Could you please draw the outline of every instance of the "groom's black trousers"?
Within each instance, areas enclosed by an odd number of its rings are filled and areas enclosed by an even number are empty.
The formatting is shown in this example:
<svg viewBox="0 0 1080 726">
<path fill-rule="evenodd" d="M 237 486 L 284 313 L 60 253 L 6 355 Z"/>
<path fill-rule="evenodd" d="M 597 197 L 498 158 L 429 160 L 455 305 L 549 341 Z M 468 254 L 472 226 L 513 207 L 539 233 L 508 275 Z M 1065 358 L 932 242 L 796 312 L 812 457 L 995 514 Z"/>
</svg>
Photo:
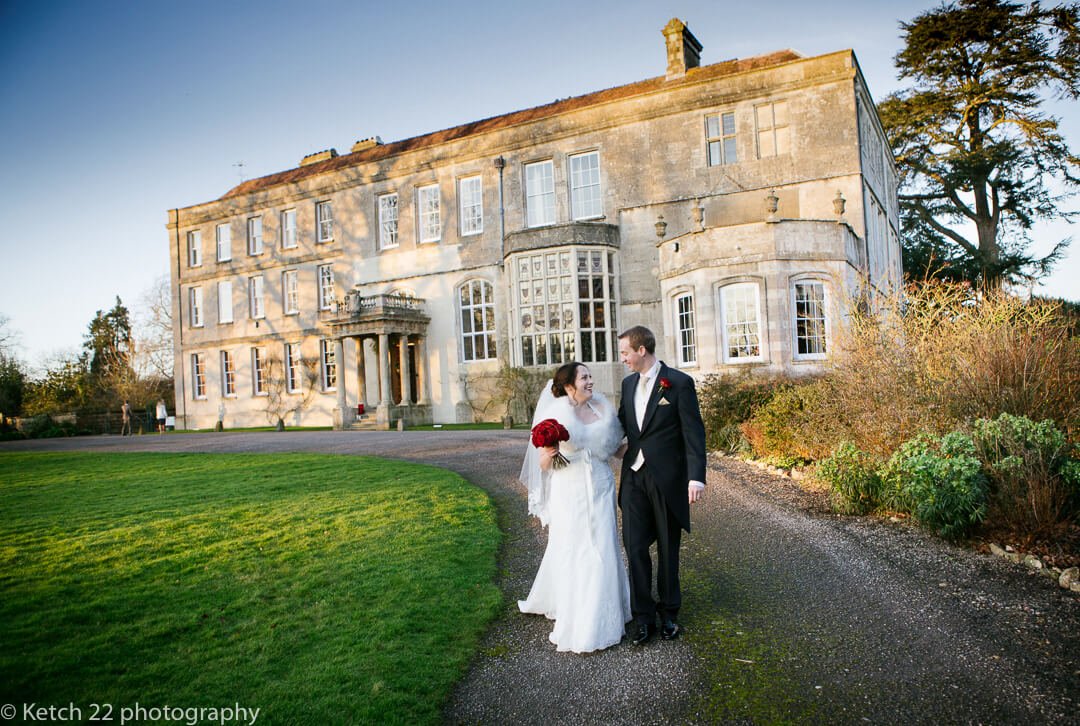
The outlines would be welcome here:
<svg viewBox="0 0 1080 726">
<path fill-rule="evenodd" d="M 623 541 L 628 563 L 632 614 L 636 622 L 654 623 L 657 613 L 663 619 L 676 619 L 681 603 L 681 594 L 678 574 L 681 527 L 668 511 L 663 496 L 658 489 L 646 463 L 637 471 L 626 468 L 621 486 L 620 498 L 622 513 Z M 657 542 L 657 588 L 659 603 L 654 601 L 652 595 L 652 563 L 650 548 L 653 542 Z"/>
</svg>

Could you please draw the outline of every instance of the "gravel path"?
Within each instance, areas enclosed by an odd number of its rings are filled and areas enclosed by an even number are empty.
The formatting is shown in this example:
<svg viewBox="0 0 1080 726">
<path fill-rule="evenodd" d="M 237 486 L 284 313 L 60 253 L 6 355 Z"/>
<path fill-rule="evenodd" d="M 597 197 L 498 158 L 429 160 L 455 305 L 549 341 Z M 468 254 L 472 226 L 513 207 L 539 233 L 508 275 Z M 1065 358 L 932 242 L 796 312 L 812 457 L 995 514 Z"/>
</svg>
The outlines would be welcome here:
<svg viewBox="0 0 1080 726">
<path fill-rule="evenodd" d="M 527 514 L 523 489 L 514 481 L 528 433 L 495 431 L 441 432 L 289 432 L 86 438 L 0 443 L 0 450 L 49 450 L 368 453 L 451 468 L 492 494 L 505 535 L 497 581 L 507 598 L 504 611 L 487 633 L 478 656 L 445 707 L 447 723 L 530 723 L 633 724 L 741 722 L 928 723 L 1080 723 L 1080 598 L 1004 560 L 964 550 L 931 538 L 914 527 L 807 511 L 808 500 L 789 482 L 728 458 L 711 460 L 706 499 L 693 510 L 694 533 L 684 539 L 684 636 L 674 643 L 655 642 L 639 650 L 624 644 L 587 657 L 556 653 L 546 638 L 551 627 L 543 617 L 518 615 L 515 600 L 525 596 L 542 555 L 546 534 Z"/>
</svg>

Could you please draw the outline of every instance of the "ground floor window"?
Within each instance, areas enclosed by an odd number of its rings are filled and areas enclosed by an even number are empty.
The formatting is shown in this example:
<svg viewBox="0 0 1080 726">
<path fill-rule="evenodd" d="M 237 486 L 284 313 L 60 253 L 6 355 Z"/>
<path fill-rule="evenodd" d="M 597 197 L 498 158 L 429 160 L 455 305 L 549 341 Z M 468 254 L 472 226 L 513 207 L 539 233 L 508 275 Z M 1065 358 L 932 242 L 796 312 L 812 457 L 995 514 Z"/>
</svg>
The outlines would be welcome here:
<svg viewBox="0 0 1080 726">
<path fill-rule="evenodd" d="M 228 397 L 232 397 L 236 395 L 236 374 L 234 361 L 234 357 L 230 351 L 221 351 L 221 361 L 222 391 L 224 396 Z"/>
<path fill-rule="evenodd" d="M 690 292 L 676 296 L 675 301 L 677 340 L 677 352 L 680 365 L 692 365 L 697 363 L 696 345 L 694 298 Z"/>
<path fill-rule="evenodd" d="M 320 340 L 320 356 L 322 372 L 322 385 L 324 391 L 336 390 L 336 362 L 335 345 L 333 341 L 327 340 Z"/>
<path fill-rule="evenodd" d="M 462 358 L 465 362 L 496 359 L 494 289 L 489 282 L 482 280 L 472 280 L 459 287 L 459 311 L 461 323 Z"/>
<path fill-rule="evenodd" d="M 615 359 L 616 304 L 614 292 L 615 259 L 613 253 L 605 249 L 568 247 L 518 254 L 511 261 L 513 293 L 512 297 L 513 334 L 516 363 L 523 366 L 547 366 L 575 360 L 586 362 L 603 362 Z"/>
<path fill-rule="evenodd" d="M 267 382 L 267 356 L 266 349 L 262 347 L 253 347 L 252 352 L 253 392 L 255 396 L 268 395 Z"/>
<path fill-rule="evenodd" d="M 729 284 L 720 289 L 721 334 L 723 350 L 723 358 L 726 363 L 738 363 L 762 360 L 760 305 L 760 286 L 754 282 Z"/>
<path fill-rule="evenodd" d="M 206 398 L 206 372 L 204 355 L 200 353 L 196 353 L 191 355 L 191 363 L 193 394 L 194 399 L 202 399 Z"/>
<path fill-rule="evenodd" d="M 285 356 L 284 364 L 286 377 L 286 390 L 290 393 L 300 392 L 300 368 L 301 364 L 300 355 L 300 348 L 299 344 L 285 344 L 284 348 Z"/>
<path fill-rule="evenodd" d="M 795 354 L 796 359 L 824 359 L 826 353 L 825 285 L 819 281 L 796 282 L 793 288 L 794 316 Z"/>
</svg>

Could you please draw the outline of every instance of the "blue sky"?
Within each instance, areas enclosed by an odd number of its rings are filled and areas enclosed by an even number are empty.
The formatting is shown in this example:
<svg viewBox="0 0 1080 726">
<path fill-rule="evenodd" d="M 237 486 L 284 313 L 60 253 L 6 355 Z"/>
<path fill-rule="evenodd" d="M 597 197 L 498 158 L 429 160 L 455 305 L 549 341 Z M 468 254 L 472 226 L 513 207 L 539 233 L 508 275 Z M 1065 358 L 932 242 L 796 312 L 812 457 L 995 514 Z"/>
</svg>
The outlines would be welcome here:
<svg viewBox="0 0 1080 726">
<path fill-rule="evenodd" d="M 295 167 L 304 154 L 334 146 L 345 153 L 355 140 L 375 135 L 390 141 L 663 74 L 665 59 L 661 29 L 672 16 L 683 19 L 703 44 L 702 64 L 789 48 L 811 55 L 853 47 L 876 100 L 898 87 L 891 59 L 901 47 L 899 23 L 939 3 L 898 0 L 892 2 L 775 0 L 770 4 L 702 1 L 587 0 L 528 3 L 484 0 L 456 3 L 415 0 L 411 3 L 260 0 L 215 1 L 44 2 L 0 0 L 0 210 L 6 231 L 0 238 L 0 312 L 21 335 L 21 358 L 34 365 L 56 351 L 77 348 L 95 310 L 111 308 L 117 294 L 133 310 L 145 290 L 169 268 L 166 211 L 214 199 L 241 180 Z M 1042 292 L 1080 299 L 1080 239 Z M 1080 146 L 1080 117 L 1075 104 L 1054 106 L 1075 152 Z M 1067 224 L 1036 229 L 1036 251 L 1076 232 Z"/>
</svg>

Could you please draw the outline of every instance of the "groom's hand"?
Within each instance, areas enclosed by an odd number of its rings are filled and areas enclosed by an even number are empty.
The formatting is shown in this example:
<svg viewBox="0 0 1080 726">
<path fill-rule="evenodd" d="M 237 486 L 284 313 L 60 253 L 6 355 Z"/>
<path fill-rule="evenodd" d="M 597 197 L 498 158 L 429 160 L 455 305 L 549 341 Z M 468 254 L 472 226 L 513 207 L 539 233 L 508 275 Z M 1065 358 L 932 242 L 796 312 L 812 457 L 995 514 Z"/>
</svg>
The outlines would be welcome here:
<svg viewBox="0 0 1080 726">
<path fill-rule="evenodd" d="M 688 501 L 692 504 L 700 500 L 704 490 L 704 484 L 696 481 L 691 481 L 688 486 Z"/>
</svg>

